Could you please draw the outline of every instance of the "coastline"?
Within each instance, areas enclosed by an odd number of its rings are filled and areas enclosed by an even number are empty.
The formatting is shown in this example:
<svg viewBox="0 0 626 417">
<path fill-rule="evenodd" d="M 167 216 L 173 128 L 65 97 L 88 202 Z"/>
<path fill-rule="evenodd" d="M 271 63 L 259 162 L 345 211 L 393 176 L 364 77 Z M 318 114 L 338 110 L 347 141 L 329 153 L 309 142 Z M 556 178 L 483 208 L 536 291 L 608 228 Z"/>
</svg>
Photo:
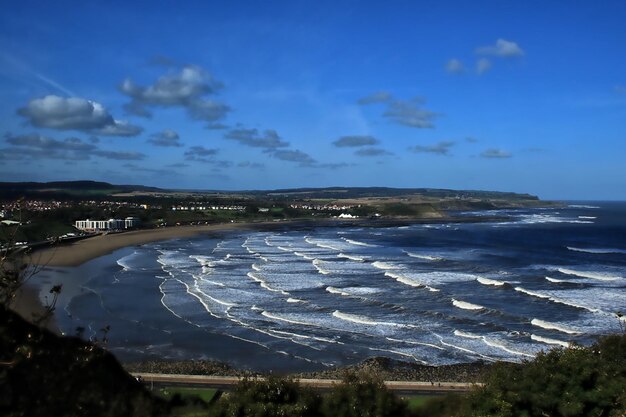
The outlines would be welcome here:
<svg viewBox="0 0 626 417">
<path fill-rule="evenodd" d="M 61 267 L 71 267 L 78 266 L 88 261 L 126 247 L 164 240 L 195 236 L 210 233 L 249 229 L 255 225 L 261 226 L 265 223 L 225 223 L 223 224 L 181 226 L 153 229 L 147 229 L 118 233 L 102 234 L 77 241 L 72 243 L 43 248 L 35 250 L 31 256 L 31 263 L 38 265 Z"/>
<path fill-rule="evenodd" d="M 35 248 L 31 256 L 30 263 L 35 265 L 59 267 L 73 267 L 78 266 L 86 262 L 125 247 L 165 240 L 196 236 L 207 234 L 240 230 L 273 230 L 281 228 L 305 228 L 330 226 L 343 227 L 353 226 L 362 227 L 384 227 L 417 224 L 466 223 L 475 223 L 506 219 L 498 217 L 442 217 L 436 218 L 349 219 L 341 220 L 335 218 L 313 219 L 300 219 L 275 221 L 224 223 L 204 225 L 195 225 L 175 226 L 153 229 L 144 229 L 126 232 L 103 234 L 76 241 L 71 243 L 45 247 Z"/>
</svg>

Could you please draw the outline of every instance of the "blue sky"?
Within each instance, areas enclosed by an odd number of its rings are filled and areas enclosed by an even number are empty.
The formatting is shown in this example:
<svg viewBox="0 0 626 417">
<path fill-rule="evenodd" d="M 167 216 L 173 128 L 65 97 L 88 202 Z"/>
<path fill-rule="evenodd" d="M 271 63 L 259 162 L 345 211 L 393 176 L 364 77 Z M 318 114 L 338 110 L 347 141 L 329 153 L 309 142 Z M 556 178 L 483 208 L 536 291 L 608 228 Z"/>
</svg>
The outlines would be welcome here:
<svg viewBox="0 0 626 417">
<path fill-rule="evenodd" d="M 263 189 L 338 185 L 478 189 L 526 192 L 553 199 L 626 199 L 626 2 L 538 1 L 419 1 L 361 2 L 353 1 L 179 2 L 7 2 L 0 16 L 0 181 L 43 181 L 85 179 L 191 189 Z"/>
</svg>

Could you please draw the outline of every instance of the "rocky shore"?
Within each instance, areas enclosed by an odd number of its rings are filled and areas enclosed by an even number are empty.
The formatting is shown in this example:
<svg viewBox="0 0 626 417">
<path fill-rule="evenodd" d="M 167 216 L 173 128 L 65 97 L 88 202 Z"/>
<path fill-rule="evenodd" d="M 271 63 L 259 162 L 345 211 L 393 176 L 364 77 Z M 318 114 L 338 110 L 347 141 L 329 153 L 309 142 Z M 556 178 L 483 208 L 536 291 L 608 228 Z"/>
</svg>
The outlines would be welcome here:
<svg viewBox="0 0 626 417">
<path fill-rule="evenodd" d="M 383 380 L 414 381 L 431 382 L 435 384 L 439 382 L 480 382 L 485 374 L 489 369 L 491 365 L 482 362 L 478 362 L 438 366 L 428 366 L 404 362 L 382 357 L 374 357 L 355 365 L 332 368 L 323 371 L 292 374 L 288 375 L 297 378 L 330 379 L 341 379 L 346 371 L 367 372 L 380 376 Z M 236 376 L 240 377 L 247 376 L 261 376 L 265 374 L 236 369 L 222 362 L 201 360 L 203 361 L 149 361 L 125 364 L 124 367 L 130 372 L 160 373 L 169 374 Z"/>
</svg>

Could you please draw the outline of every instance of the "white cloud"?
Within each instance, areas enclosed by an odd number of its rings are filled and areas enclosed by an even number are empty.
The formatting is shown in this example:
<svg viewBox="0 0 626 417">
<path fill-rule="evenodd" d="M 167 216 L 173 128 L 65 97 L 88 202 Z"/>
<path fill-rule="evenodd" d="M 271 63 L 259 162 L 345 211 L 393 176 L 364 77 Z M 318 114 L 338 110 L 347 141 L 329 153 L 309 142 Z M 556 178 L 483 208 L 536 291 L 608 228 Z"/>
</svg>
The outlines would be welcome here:
<svg viewBox="0 0 626 417">
<path fill-rule="evenodd" d="M 476 63 L 476 70 L 477 74 L 481 75 L 491 69 L 492 65 L 491 61 L 489 59 L 485 58 L 480 58 Z"/>
<path fill-rule="evenodd" d="M 513 57 L 520 56 L 524 55 L 524 51 L 514 42 L 505 40 L 500 38 L 496 41 L 495 45 L 486 46 L 480 47 L 476 49 L 476 53 L 480 55 L 489 55 L 501 57 Z"/>
<path fill-rule="evenodd" d="M 463 64 L 460 60 L 456 59 L 450 59 L 446 64 L 445 68 L 447 72 L 454 74 L 464 73 L 464 68 Z"/>
<path fill-rule="evenodd" d="M 120 86 L 120 91 L 130 97 L 132 101 L 125 106 L 127 112 L 137 116 L 150 117 L 151 113 L 146 109 L 150 106 L 159 106 L 168 107 L 177 106 L 186 108 L 192 118 L 213 122 L 224 117 L 231 110 L 227 105 L 203 98 L 206 94 L 213 94 L 223 87 L 222 83 L 216 80 L 207 72 L 197 66 L 185 66 L 180 71 L 161 76 L 154 84 L 146 86 L 139 86 L 129 79 L 125 79 Z"/>
<path fill-rule="evenodd" d="M 104 106 L 97 102 L 80 98 L 65 98 L 53 95 L 49 95 L 42 98 L 33 99 L 23 108 L 18 109 L 17 113 L 26 118 L 31 125 L 38 127 L 66 130 L 75 130 L 102 135 L 117 136 L 135 136 L 142 132 L 142 128 L 114 119 L 109 113 Z"/>
</svg>

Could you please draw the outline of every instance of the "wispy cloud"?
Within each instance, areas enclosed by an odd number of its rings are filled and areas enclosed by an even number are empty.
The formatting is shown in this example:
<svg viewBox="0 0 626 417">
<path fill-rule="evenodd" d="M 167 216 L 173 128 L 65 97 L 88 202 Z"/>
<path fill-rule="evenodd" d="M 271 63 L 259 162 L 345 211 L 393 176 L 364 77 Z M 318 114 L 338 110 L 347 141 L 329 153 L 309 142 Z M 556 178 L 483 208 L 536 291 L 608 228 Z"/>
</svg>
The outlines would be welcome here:
<svg viewBox="0 0 626 417">
<path fill-rule="evenodd" d="M 337 147 L 357 147 L 375 145 L 379 143 L 377 139 L 372 136 L 366 135 L 361 136 L 359 135 L 353 135 L 351 136 L 343 136 L 333 142 L 333 145 Z"/>
<path fill-rule="evenodd" d="M 463 64 L 460 60 L 456 59 L 450 59 L 446 64 L 445 68 L 448 73 L 455 74 L 459 74 L 463 73 L 465 69 Z"/>
<path fill-rule="evenodd" d="M 368 157 L 385 156 L 392 155 L 392 153 L 384 149 L 380 148 L 376 148 L 372 147 L 373 148 L 365 148 L 357 150 L 355 153 L 356 156 L 364 157 Z"/>
<path fill-rule="evenodd" d="M 357 103 L 361 105 L 365 105 L 377 103 L 383 103 L 388 101 L 393 98 L 390 92 L 384 91 L 378 91 L 368 96 L 358 99 Z"/>
<path fill-rule="evenodd" d="M 278 148 L 290 146 L 288 142 L 282 140 L 276 131 L 269 129 L 261 132 L 257 129 L 248 129 L 243 128 L 239 129 L 234 129 L 224 134 L 224 138 L 227 139 L 236 141 L 243 145 L 254 147 L 263 148 L 267 150 L 272 150 Z"/>
<path fill-rule="evenodd" d="M 407 101 L 401 100 L 395 100 L 390 102 L 388 108 L 383 114 L 383 116 L 396 123 L 406 126 L 416 128 L 434 128 L 433 120 L 440 115 L 436 113 L 422 108 L 421 107 L 424 101 L 422 98 L 416 98 Z"/>
<path fill-rule="evenodd" d="M 509 158 L 513 155 L 509 152 L 501 149 L 495 148 L 491 148 L 484 151 L 480 154 L 481 157 L 486 158 L 500 159 Z"/>
<path fill-rule="evenodd" d="M 524 55 L 525 52 L 519 47 L 517 43 L 500 38 L 496 41 L 495 45 L 493 45 L 478 47 L 475 52 L 480 55 L 488 55 L 502 57 L 515 57 Z"/>
<path fill-rule="evenodd" d="M 93 143 L 88 143 L 76 138 L 68 138 L 61 141 L 36 134 L 22 135 L 14 136 L 8 133 L 5 137 L 5 141 L 16 147 L 0 149 L 0 155 L 3 155 L 3 159 L 15 159 L 19 160 L 25 158 L 42 159 L 86 160 L 96 157 L 114 160 L 139 160 L 143 159 L 147 156 L 141 152 L 118 151 L 104 150 L 100 149 Z"/>
<path fill-rule="evenodd" d="M 0 59 L 1 59 L 19 71 L 20 71 L 34 77 L 42 82 L 48 86 L 70 97 L 74 97 L 78 95 L 63 85 L 59 83 L 42 73 L 33 69 L 26 63 L 4 52 L 0 52 Z"/>
<path fill-rule="evenodd" d="M 442 141 L 432 145 L 425 146 L 421 145 L 417 145 L 409 148 L 409 151 L 416 153 L 432 153 L 442 155 L 449 155 L 450 148 L 456 144 L 452 141 Z"/>
<path fill-rule="evenodd" d="M 92 152 L 93 154 L 100 157 L 113 160 L 143 160 L 146 156 L 145 154 L 138 152 L 115 151 L 97 150 Z"/>
<path fill-rule="evenodd" d="M 271 153 L 272 156 L 280 160 L 299 163 L 301 165 L 310 165 L 316 163 L 315 159 L 306 153 L 299 150 L 277 150 Z"/>
<path fill-rule="evenodd" d="M 170 129 L 166 129 L 162 131 L 154 134 L 153 134 L 148 141 L 154 145 L 164 147 L 179 147 L 183 146 L 180 142 L 178 133 Z"/>
<path fill-rule="evenodd" d="M 481 75 L 490 70 L 492 66 L 492 64 L 490 60 L 486 58 L 482 58 L 476 61 L 476 74 Z"/>
<path fill-rule="evenodd" d="M 175 175 L 179 174 L 176 171 L 167 169 L 157 168 L 146 167 L 131 163 L 127 163 L 122 165 L 125 168 L 131 169 L 134 172 L 145 172 L 158 175 Z"/>
</svg>

